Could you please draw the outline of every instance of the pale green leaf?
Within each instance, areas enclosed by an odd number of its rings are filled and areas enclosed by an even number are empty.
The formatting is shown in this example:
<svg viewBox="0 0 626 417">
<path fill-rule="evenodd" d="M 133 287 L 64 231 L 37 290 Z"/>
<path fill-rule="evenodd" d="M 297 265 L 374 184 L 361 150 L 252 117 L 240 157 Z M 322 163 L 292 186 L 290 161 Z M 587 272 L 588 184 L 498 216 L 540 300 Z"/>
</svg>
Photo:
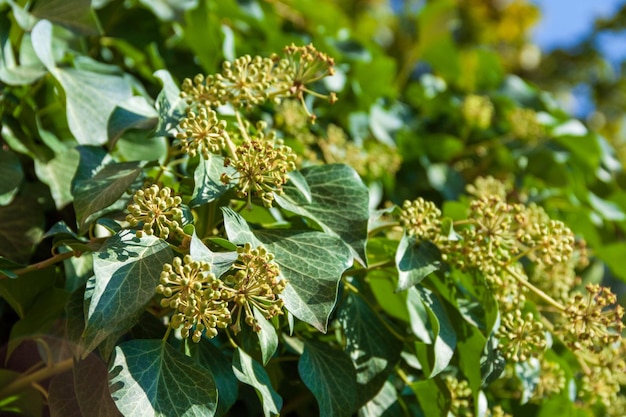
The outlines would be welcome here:
<svg viewBox="0 0 626 417">
<path fill-rule="evenodd" d="M 405 415 L 398 401 L 398 394 L 392 382 L 386 381 L 383 386 L 377 394 L 359 410 L 358 415 L 360 417 L 401 417 Z"/>
<path fill-rule="evenodd" d="M 27 63 L 21 61 L 19 65 L 15 57 L 11 43 L 10 35 L 11 21 L 9 17 L 10 9 L 6 8 L 0 15 L 0 81 L 10 85 L 27 85 L 32 83 L 47 73 L 40 62 L 33 62 Z M 26 45 L 31 42 L 29 34 L 24 34 L 23 37 L 20 52 L 26 49 Z M 15 8 L 20 8 L 16 5 Z"/>
<path fill-rule="evenodd" d="M 190 246 L 190 255 L 194 260 L 208 262 L 211 266 L 211 272 L 219 277 L 229 270 L 238 257 L 237 252 L 212 252 L 198 237 L 194 231 L 192 235 Z"/>
<path fill-rule="evenodd" d="M 441 266 L 441 258 L 440 253 L 436 245 L 428 241 L 417 241 L 414 236 L 408 236 L 404 234 L 401 240 L 395 258 L 396 264 L 399 274 L 398 284 L 395 291 L 403 291 L 419 283 L 427 276 L 431 273 L 437 271 Z"/>
<path fill-rule="evenodd" d="M 94 276 L 89 280 L 85 294 L 86 310 L 86 325 L 82 336 L 85 353 L 90 352 L 110 335 L 130 328 L 140 316 L 146 305 L 155 294 L 163 264 L 171 261 L 173 256 L 171 249 L 164 241 L 153 236 L 145 236 L 139 240 L 132 231 L 125 230 L 108 239 L 101 249 L 94 253 Z"/>
<path fill-rule="evenodd" d="M 198 0 L 140 0 L 140 3 L 149 8 L 160 20 L 165 21 L 175 20 L 182 12 L 196 8 L 198 4 Z"/>
<path fill-rule="evenodd" d="M 115 404 L 124 416 L 141 417 L 212 417 L 215 413 L 217 402 L 217 392 L 214 379 L 209 370 L 198 365 L 198 363 L 163 341 L 157 340 L 132 340 L 117 346 L 109 368 L 109 388 Z"/>
<path fill-rule="evenodd" d="M 68 149 L 46 162 L 42 162 L 35 158 L 35 171 L 39 179 L 50 187 L 50 191 L 55 203 L 57 209 L 61 209 L 73 200 L 71 189 L 71 181 L 74 176 L 79 164 L 79 152 L 75 149 Z"/>
<path fill-rule="evenodd" d="M 242 245 L 249 242 L 254 246 L 261 244 L 275 255 L 275 262 L 279 265 L 282 276 L 287 280 L 287 285 L 282 295 L 286 308 L 296 317 L 312 325 L 321 331 L 326 332 L 328 320 L 336 302 L 339 281 L 343 272 L 352 265 L 350 251 L 342 241 L 335 237 L 320 232 L 288 230 L 258 230 L 252 231 L 242 217 L 229 208 L 223 208 L 226 231 L 231 242 Z"/>
<path fill-rule="evenodd" d="M 236 349 L 233 358 L 233 370 L 236 377 L 241 382 L 254 388 L 262 404 L 264 417 L 278 416 L 280 412 L 283 402 L 282 398 L 273 388 L 269 377 L 264 368 L 241 349 Z"/>
<path fill-rule="evenodd" d="M 258 350 L 260 350 L 262 363 L 265 367 L 269 361 L 273 356 L 278 346 L 278 336 L 276 330 L 270 321 L 265 318 L 263 314 L 255 307 L 253 307 L 253 314 L 261 329 L 259 332 L 255 332 L 250 326 L 244 326 L 242 330 L 243 347 L 248 353 L 252 353 Z"/>
<path fill-rule="evenodd" d="M 350 166 L 339 164 L 329 164 L 303 168 L 302 174 L 310 189 L 311 201 L 299 190 L 303 187 L 286 183 L 284 195 L 276 195 L 276 202 L 283 208 L 292 212 L 309 218 L 316 222 L 326 233 L 340 238 L 351 248 L 354 255 L 362 264 L 366 264 L 365 247 L 367 236 L 367 228 L 369 217 L 369 190 L 363 183 L 357 173 Z"/>
<path fill-rule="evenodd" d="M 402 341 L 398 340 L 385 326 L 380 316 L 376 313 L 357 295 L 350 293 L 345 299 L 338 314 L 338 319 L 343 328 L 346 341 L 345 351 L 351 359 L 356 370 L 357 390 L 357 397 L 356 406 L 360 407 L 372 398 L 381 388 L 399 360 L 403 345 Z"/>
<path fill-rule="evenodd" d="M 348 417 L 352 415 L 357 397 L 357 390 L 356 373 L 351 359 L 343 352 L 323 343 L 307 339 L 305 343 L 304 351 L 298 363 L 298 370 L 301 378 L 304 383 L 314 395 L 318 403 L 321 416 L 332 417 Z"/>
<path fill-rule="evenodd" d="M 186 104 L 185 100 L 180 97 L 180 90 L 178 86 L 174 81 L 169 71 L 165 70 L 159 70 L 154 73 L 156 78 L 160 79 L 164 87 L 159 94 L 156 101 L 155 106 L 159 116 L 159 120 L 155 135 L 164 136 L 171 135 L 178 125 L 185 112 Z"/>
<path fill-rule="evenodd" d="M 168 143 L 167 138 L 154 136 L 150 132 L 143 130 L 132 130 L 127 132 L 116 142 L 115 147 L 116 151 L 124 161 L 132 161 L 136 160 L 147 161 L 163 161 L 167 155 L 168 149 Z"/>
</svg>

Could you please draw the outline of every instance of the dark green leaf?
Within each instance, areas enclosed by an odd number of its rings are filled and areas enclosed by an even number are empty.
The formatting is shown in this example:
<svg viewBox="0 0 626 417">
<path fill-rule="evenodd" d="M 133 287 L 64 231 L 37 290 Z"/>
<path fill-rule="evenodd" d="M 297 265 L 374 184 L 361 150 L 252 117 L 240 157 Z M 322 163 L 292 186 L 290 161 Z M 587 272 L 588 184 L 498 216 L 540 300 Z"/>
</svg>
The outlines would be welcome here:
<svg viewBox="0 0 626 417">
<path fill-rule="evenodd" d="M 429 241 L 417 241 L 414 236 L 408 236 L 404 234 L 398 247 L 395 259 L 399 275 L 398 283 L 396 291 L 403 291 L 419 283 L 427 276 L 431 273 L 440 269 L 441 265 L 441 256 L 438 247 Z"/>
<path fill-rule="evenodd" d="M 248 353 L 252 353 L 258 349 L 260 351 L 262 364 L 265 366 L 273 356 L 278 346 L 278 338 L 276 330 L 270 321 L 268 321 L 260 311 L 255 307 L 253 307 L 253 314 L 258 323 L 261 328 L 260 332 L 255 332 L 248 326 L 244 326 L 242 333 L 244 347 Z"/>
<path fill-rule="evenodd" d="M 135 237 L 134 232 L 126 230 L 108 239 L 104 246 L 94 254 L 94 276 L 89 281 L 85 295 L 86 309 L 86 326 L 82 337 L 83 341 L 84 354 L 91 351 L 110 335 L 130 328 L 136 321 L 149 301 L 155 294 L 163 264 L 172 260 L 173 254 L 168 245 L 162 240 L 152 236 L 146 236 L 141 239 Z"/>
<path fill-rule="evenodd" d="M 94 354 L 88 356 L 83 360 L 75 362 L 73 369 L 74 384 L 81 389 L 76 389 L 76 398 L 83 415 L 84 416 L 104 417 L 113 416 L 121 416 L 120 412 L 117 408 L 111 396 L 109 388 L 107 364 Z"/>
<path fill-rule="evenodd" d="M 87 225 L 92 221 L 94 217 L 115 208 L 115 205 L 111 208 L 129 188 L 141 173 L 142 162 L 125 162 L 123 163 L 111 163 L 107 165 L 97 167 L 90 178 L 78 179 L 84 175 L 80 165 L 77 173 L 77 177 L 74 179 L 72 191 L 74 196 L 74 203 L 79 229 L 84 230 Z M 84 152 L 81 152 L 81 165 L 88 165 L 88 161 L 83 164 L 83 158 Z"/>
<path fill-rule="evenodd" d="M 7 258 L 12 261 L 20 263 L 26 263 L 30 258 L 32 252 L 36 244 L 38 244 L 43 234 L 44 218 L 44 214 L 37 201 L 28 197 L 17 196 L 8 206 L 0 206 L 0 246 L 0 256 Z"/>
<path fill-rule="evenodd" d="M 265 417 L 275 416 L 279 415 L 283 402 L 282 398 L 273 388 L 269 377 L 264 368 L 241 349 L 236 349 L 233 359 L 233 370 L 235 375 L 238 380 L 254 388 L 262 404 L 263 412 Z"/>
<path fill-rule="evenodd" d="M 96 35 L 100 34 L 100 26 L 95 15 L 91 9 L 91 0 L 49 0 L 44 2 L 37 2 L 30 12 L 35 16 L 41 19 L 46 19 L 54 23 L 56 23 L 82 35 Z"/>
<path fill-rule="evenodd" d="M 256 246 L 262 243 L 275 257 L 275 261 L 280 267 L 282 276 L 286 279 L 288 284 L 282 296 L 286 307 L 294 316 L 312 325 L 321 331 L 326 331 L 329 316 L 335 305 L 339 281 L 342 274 L 351 264 L 350 252 L 344 243 L 339 239 L 320 232 L 284 230 L 251 231 L 243 218 L 229 208 L 223 208 L 225 228 L 231 242 L 242 245 L 247 242 Z"/>
<path fill-rule="evenodd" d="M 116 143 L 120 136 L 129 129 L 134 129 L 151 130 L 157 126 L 158 118 L 158 114 L 152 105 L 142 96 L 134 96 L 129 98 L 124 102 L 117 105 L 111 114 L 108 123 L 107 130 L 110 146 Z M 141 157 L 143 158 L 130 158 L 141 160 L 150 160 L 150 158 Z"/>
<path fill-rule="evenodd" d="M 354 409 L 357 396 L 357 390 L 356 373 L 351 360 L 346 354 L 325 344 L 308 339 L 305 343 L 304 351 L 298 363 L 298 370 L 301 378 L 304 383 L 314 395 L 318 403 L 321 415 L 331 417 L 350 417 Z"/>
<path fill-rule="evenodd" d="M 132 340 L 117 346 L 109 368 L 109 388 L 115 404 L 124 416 L 143 417 L 170 417 L 174 416 L 189 417 L 209 417 L 215 414 L 217 402 L 217 392 L 214 378 L 206 368 L 201 367 L 191 358 L 180 352 L 165 342 L 158 340 Z"/>
<path fill-rule="evenodd" d="M 303 169 L 302 174 L 309 186 L 311 195 L 311 202 L 306 198 L 296 186 L 289 183 L 285 186 L 285 195 L 276 195 L 276 202 L 285 209 L 313 220 L 327 233 L 341 238 L 352 250 L 354 255 L 362 264 L 366 265 L 365 246 L 367 238 L 367 228 L 369 217 L 369 191 L 355 171 L 347 165 L 335 164 L 308 167 Z"/>
<path fill-rule="evenodd" d="M 373 398 L 383 385 L 399 360 L 403 345 L 401 341 L 385 327 L 381 317 L 377 314 L 357 295 L 350 293 L 343 302 L 337 318 L 343 327 L 346 341 L 345 351 L 351 359 L 356 370 L 357 392 L 356 407 L 360 407 Z"/>
<path fill-rule="evenodd" d="M 622 242 L 616 242 L 596 249 L 594 253 L 596 256 L 606 263 L 613 273 L 623 281 L 626 282 L 626 269 L 624 265 L 624 257 L 626 253 L 626 243 Z"/>
<path fill-rule="evenodd" d="M 205 339 L 199 343 L 190 345 L 191 357 L 203 367 L 210 370 L 214 377 L 217 388 L 218 396 L 218 401 L 216 413 L 217 416 L 224 415 L 237 400 L 239 387 L 238 383 L 229 360 L 222 352 L 209 341 Z"/>
<path fill-rule="evenodd" d="M 157 98 L 155 105 L 159 118 L 157 129 L 155 134 L 158 136 L 166 136 L 172 133 L 173 129 L 175 129 L 185 113 L 186 101 L 180 97 L 180 90 L 178 86 L 174 81 L 170 73 L 166 70 L 160 70 L 155 72 L 154 76 L 161 80 L 163 87 Z"/>
<path fill-rule="evenodd" d="M 213 155 L 207 160 L 200 158 L 200 161 L 194 173 L 194 177 L 195 185 L 190 206 L 195 207 L 215 200 L 232 187 L 232 183 L 224 184 L 220 179 L 222 172 L 231 175 L 236 171 L 231 167 L 224 167 L 224 158 L 217 155 Z"/>
<path fill-rule="evenodd" d="M 15 153 L 9 150 L 4 150 L 0 149 L 0 177 L 2 180 L 0 183 L 0 205 L 6 205 L 10 203 L 17 192 L 20 185 L 23 179 L 24 175 L 21 164 Z"/>
</svg>

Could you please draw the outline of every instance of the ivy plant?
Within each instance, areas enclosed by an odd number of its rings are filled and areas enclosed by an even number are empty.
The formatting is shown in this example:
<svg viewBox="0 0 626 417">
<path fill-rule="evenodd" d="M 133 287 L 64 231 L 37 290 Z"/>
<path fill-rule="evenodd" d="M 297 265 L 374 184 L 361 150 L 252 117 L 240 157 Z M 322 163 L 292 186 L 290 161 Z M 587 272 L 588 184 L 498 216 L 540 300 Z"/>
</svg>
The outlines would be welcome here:
<svg viewBox="0 0 626 417">
<path fill-rule="evenodd" d="M 370 37 L 382 23 L 356 26 L 349 12 L 330 2 L 152 2 L 82 1 L 34 3 L 0 0 L 0 146 L 0 233 L 0 315 L 4 323 L 0 397 L 1 412 L 30 416 L 229 416 L 240 415 L 405 416 L 542 416 L 557 412 L 579 416 L 622 415 L 624 408 L 624 310 L 607 282 L 623 274 L 619 267 L 626 206 L 619 180 L 621 165 L 608 142 L 562 111 L 550 96 L 504 70 L 495 53 L 458 46 L 448 34 L 434 35 L 426 30 L 456 10 L 453 2 L 435 1 L 393 22 L 419 26 L 420 40 L 407 39 L 395 23 L 385 26 L 410 52 L 398 57 Z M 140 48 L 127 33 L 126 16 L 145 19 L 139 35 L 154 42 Z M 478 62 L 475 79 L 459 72 L 461 62 Z M 422 74 L 408 75 L 418 58 L 433 68 Z"/>
</svg>

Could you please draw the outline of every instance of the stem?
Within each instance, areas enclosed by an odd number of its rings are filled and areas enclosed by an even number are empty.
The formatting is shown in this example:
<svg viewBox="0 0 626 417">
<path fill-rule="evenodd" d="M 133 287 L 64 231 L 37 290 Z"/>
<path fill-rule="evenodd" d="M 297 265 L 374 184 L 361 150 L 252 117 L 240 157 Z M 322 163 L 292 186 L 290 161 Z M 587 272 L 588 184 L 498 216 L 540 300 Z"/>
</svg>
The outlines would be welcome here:
<svg viewBox="0 0 626 417">
<path fill-rule="evenodd" d="M 17 275 L 23 275 L 27 273 L 43 269 L 69 258 L 80 255 L 80 253 L 76 251 L 71 252 L 59 253 L 46 260 L 18 269 L 11 271 Z M 1 275 L 0 280 L 8 278 L 5 276 Z"/>
<path fill-rule="evenodd" d="M 166 342 L 169 336 L 172 329 L 168 324 L 166 332 L 162 339 L 162 340 Z"/>
<path fill-rule="evenodd" d="M 368 234 L 370 236 L 374 236 L 380 232 L 388 229 L 392 229 L 401 225 L 400 224 L 399 222 L 391 222 L 389 223 L 383 224 L 369 231 Z"/>
<path fill-rule="evenodd" d="M 22 375 L 4 388 L 0 390 L 0 398 L 6 398 L 35 383 L 49 378 L 55 375 L 65 372 L 73 367 L 73 358 L 69 358 L 55 364 L 51 365 L 29 375 Z"/>
<path fill-rule="evenodd" d="M 560 311 L 563 312 L 565 311 L 565 306 L 558 302 L 541 290 L 533 285 L 527 280 L 519 275 L 516 271 L 509 266 L 505 266 L 505 270 L 515 278 L 519 283 L 523 285 L 534 293 L 546 302 Z"/>
</svg>

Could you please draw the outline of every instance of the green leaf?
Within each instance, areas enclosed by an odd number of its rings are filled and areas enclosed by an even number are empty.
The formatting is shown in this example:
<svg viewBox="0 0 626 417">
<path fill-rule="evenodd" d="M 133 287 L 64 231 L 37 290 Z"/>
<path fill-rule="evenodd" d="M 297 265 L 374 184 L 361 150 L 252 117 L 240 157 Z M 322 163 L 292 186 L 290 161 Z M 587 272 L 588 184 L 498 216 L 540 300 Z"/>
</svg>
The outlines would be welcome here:
<svg viewBox="0 0 626 417">
<path fill-rule="evenodd" d="M 74 380 L 72 373 L 69 371 L 64 373 L 56 375 L 50 382 L 48 389 L 48 400 L 50 415 L 50 417 L 83 417 L 76 396 Z"/>
<path fill-rule="evenodd" d="M 229 360 L 212 342 L 205 339 L 199 343 L 190 345 L 190 353 L 192 358 L 201 366 L 210 370 L 214 377 L 217 388 L 218 396 L 218 401 L 216 413 L 217 416 L 224 415 L 235 403 L 238 397 L 238 383 Z"/>
<path fill-rule="evenodd" d="M 229 270 L 238 257 L 238 252 L 212 252 L 198 237 L 194 231 L 192 235 L 190 246 L 190 256 L 197 261 L 202 261 L 210 263 L 212 273 L 219 277 Z"/>
<path fill-rule="evenodd" d="M 223 208 L 225 228 L 230 241 L 236 244 L 250 243 L 254 246 L 263 245 L 275 256 L 275 262 L 279 265 L 282 276 L 288 281 L 282 296 L 286 307 L 294 316 L 312 325 L 322 332 L 326 331 L 328 320 L 336 301 L 339 281 L 342 274 L 351 264 L 350 250 L 339 239 L 320 232 L 289 230 L 258 230 L 252 231 L 242 217 L 229 208 Z"/>
<path fill-rule="evenodd" d="M 104 417 L 113 416 L 122 416 L 116 406 L 109 390 L 109 386 L 107 364 L 95 355 L 89 355 L 83 360 L 75 362 L 73 369 L 74 383 L 81 389 L 76 389 L 76 397 L 81 410 L 84 416 Z"/>
<path fill-rule="evenodd" d="M 175 20 L 182 12 L 196 8 L 198 4 L 198 0 L 140 0 L 141 3 L 147 7 L 162 21 L 168 21 Z"/>
<path fill-rule="evenodd" d="M 157 126 L 158 120 L 158 114 L 152 105 L 143 96 L 132 96 L 122 103 L 118 104 L 111 113 L 108 123 L 107 132 L 110 146 L 113 146 L 123 133 L 131 129 L 151 130 Z M 150 160 L 149 158 L 142 157 L 130 159 L 146 160 Z"/>
<path fill-rule="evenodd" d="M 74 206 L 79 227 L 81 231 L 96 217 L 108 211 L 118 209 L 115 204 L 137 178 L 141 172 L 142 162 L 109 163 L 104 165 L 106 159 L 99 159 L 98 153 L 91 153 L 90 148 L 80 148 L 79 151 L 81 155 L 79 167 L 72 185 L 72 193 L 74 197 Z"/>
<path fill-rule="evenodd" d="M 223 172 L 231 176 L 235 171 L 232 167 L 224 167 L 224 157 L 216 155 L 213 155 L 207 160 L 200 158 L 200 162 L 194 172 L 194 179 L 195 185 L 191 200 L 189 204 L 192 208 L 215 200 L 222 195 L 233 186 L 231 183 L 225 185 L 220 179 Z"/>
<path fill-rule="evenodd" d="M 9 15 L 11 10 L 7 8 L 2 12 L 0 12 L 0 81 L 9 85 L 27 85 L 33 83 L 47 72 L 40 62 L 30 62 L 27 64 L 23 62 L 19 66 L 15 57 L 11 43 L 10 34 L 10 30 L 13 26 Z M 23 34 L 22 45 L 21 43 L 20 53 L 26 50 L 31 40 L 29 34 Z M 19 9 L 19 5 L 14 7 Z"/>
<path fill-rule="evenodd" d="M 427 377 L 431 378 L 438 374 L 446 368 L 450 362 L 454 353 L 457 342 L 457 339 L 455 331 L 442 302 L 434 293 L 427 289 L 422 287 L 414 287 L 419 294 L 427 313 L 432 331 L 431 337 L 434 343 L 430 344 L 418 342 L 415 345 L 417 357 L 422 365 L 424 372 Z"/>
<path fill-rule="evenodd" d="M 117 407 L 124 416 L 143 417 L 170 417 L 174 416 L 189 417 L 209 417 L 215 414 L 217 402 L 217 392 L 214 378 L 206 368 L 201 367 L 191 358 L 185 355 L 165 342 L 158 340 L 131 340 L 116 347 L 115 352 L 109 367 L 109 389 Z"/>
<path fill-rule="evenodd" d="M 167 153 L 168 146 L 167 139 L 163 137 L 152 136 L 152 133 L 136 130 L 132 130 L 124 134 L 116 143 L 116 150 L 119 154 L 122 160 L 127 161 L 141 160 L 144 161 L 163 161 Z"/>
<path fill-rule="evenodd" d="M 40 392 L 33 387 L 29 386 L 22 389 L 14 395 L 4 398 L 0 398 L 0 414 L 12 416 L 17 415 L 29 417 L 40 417 L 43 412 L 43 398 Z M 6 387 L 13 381 L 22 376 L 22 373 L 6 369 L 0 369 L 0 387 Z"/>
<path fill-rule="evenodd" d="M 110 335 L 130 328 L 138 319 L 146 305 L 155 294 L 163 264 L 172 260 L 173 254 L 166 242 L 153 236 L 146 236 L 139 240 L 132 231 L 125 230 L 107 240 L 101 249 L 94 253 L 94 276 L 89 280 L 85 297 L 86 326 L 82 336 L 84 351 L 83 355 L 90 352 Z"/>
<path fill-rule="evenodd" d="M 248 326 L 244 326 L 242 333 L 243 345 L 247 352 L 251 354 L 257 350 L 260 350 L 262 363 L 265 367 L 273 356 L 278 346 L 278 338 L 276 330 L 270 321 L 266 319 L 262 313 L 255 307 L 253 307 L 253 312 L 254 316 L 261 328 L 260 332 L 255 332 Z"/>
<path fill-rule="evenodd" d="M 303 382 L 314 395 L 319 405 L 320 415 L 331 417 L 348 417 L 352 415 L 357 397 L 357 391 L 356 372 L 350 358 L 342 352 L 323 343 L 306 339 L 303 353 L 298 363 L 298 371 Z"/>
<path fill-rule="evenodd" d="M 613 273 L 623 281 L 626 282 L 626 269 L 624 266 L 624 257 L 626 253 L 626 243 L 622 242 L 616 242 L 603 246 L 599 248 L 595 248 L 594 253 L 596 256 L 606 263 Z"/>
<path fill-rule="evenodd" d="M 33 15 L 41 19 L 46 19 L 52 22 L 63 26 L 81 35 L 100 35 L 100 26 L 94 13 L 91 8 L 91 0 L 48 0 L 44 2 L 36 2 L 34 6 L 30 11 Z"/>
<path fill-rule="evenodd" d="M 448 391 L 444 384 L 436 379 L 430 379 L 423 381 L 415 382 L 410 385 L 411 390 L 415 393 L 421 408 L 425 416 L 432 417 L 446 417 L 448 414 L 450 400 L 447 395 Z"/>
<path fill-rule="evenodd" d="M 263 408 L 263 413 L 265 417 L 275 416 L 279 415 L 283 402 L 282 398 L 273 388 L 269 377 L 264 368 L 241 349 L 237 348 L 233 356 L 233 363 L 232 367 L 236 378 L 243 383 L 248 385 L 255 389 Z"/>
<path fill-rule="evenodd" d="M 50 191 L 55 203 L 57 209 L 61 209 L 72 201 L 71 183 L 79 164 L 79 152 L 75 149 L 69 149 L 59 154 L 52 159 L 46 162 L 42 162 L 35 158 L 35 171 L 39 179 L 50 187 Z"/>
<path fill-rule="evenodd" d="M 343 303 L 338 315 L 338 319 L 343 328 L 346 341 L 345 351 L 349 356 L 356 371 L 357 391 L 356 407 L 360 407 L 373 398 L 383 385 L 399 360 L 403 345 L 402 341 L 398 340 L 385 326 L 381 317 L 377 314 L 357 295 L 349 293 Z"/>
<path fill-rule="evenodd" d="M 310 201 L 300 192 L 298 187 L 289 183 L 284 187 L 285 195 L 276 195 L 276 202 L 283 208 L 292 212 L 309 218 L 316 222 L 326 233 L 341 238 L 351 249 L 354 255 L 362 264 L 366 266 L 365 246 L 367 238 L 367 228 L 369 217 L 369 191 L 356 172 L 350 166 L 339 164 L 329 164 L 304 168 L 301 173 L 309 186 L 311 197 Z"/>
<path fill-rule="evenodd" d="M 401 417 L 405 415 L 398 401 L 398 394 L 392 382 L 386 381 L 383 386 L 374 398 L 373 398 L 359 410 L 359 417 Z"/>
<path fill-rule="evenodd" d="M 163 88 L 157 98 L 155 105 L 158 115 L 158 124 L 155 135 L 160 136 L 166 136 L 174 130 L 185 113 L 186 104 L 185 100 L 180 97 L 180 90 L 178 86 L 174 81 L 169 71 L 165 70 L 157 70 L 154 75 L 163 83 Z"/>
<path fill-rule="evenodd" d="M 0 205 L 6 205 L 10 203 L 17 192 L 24 176 L 24 173 L 20 162 L 16 154 L 9 150 L 4 150 L 0 149 L 0 177 L 2 180 L 0 183 Z"/>
<path fill-rule="evenodd" d="M 8 206 L 0 206 L 0 234 L 0 256 L 7 258 L 15 262 L 22 263 L 27 263 L 35 247 L 40 241 L 43 234 L 44 218 L 44 212 L 35 199 L 18 196 Z"/>
<path fill-rule="evenodd" d="M 395 258 L 396 264 L 399 274 L 399 279 L 396 291 L 403 291 L 421 282 L 425 277 L 441 268 L 441 256 L 438 247 L 429 241 L 419 241 L 413 236 L 408 236 L 404 234 L 400 242 Z"/>
</svg>

